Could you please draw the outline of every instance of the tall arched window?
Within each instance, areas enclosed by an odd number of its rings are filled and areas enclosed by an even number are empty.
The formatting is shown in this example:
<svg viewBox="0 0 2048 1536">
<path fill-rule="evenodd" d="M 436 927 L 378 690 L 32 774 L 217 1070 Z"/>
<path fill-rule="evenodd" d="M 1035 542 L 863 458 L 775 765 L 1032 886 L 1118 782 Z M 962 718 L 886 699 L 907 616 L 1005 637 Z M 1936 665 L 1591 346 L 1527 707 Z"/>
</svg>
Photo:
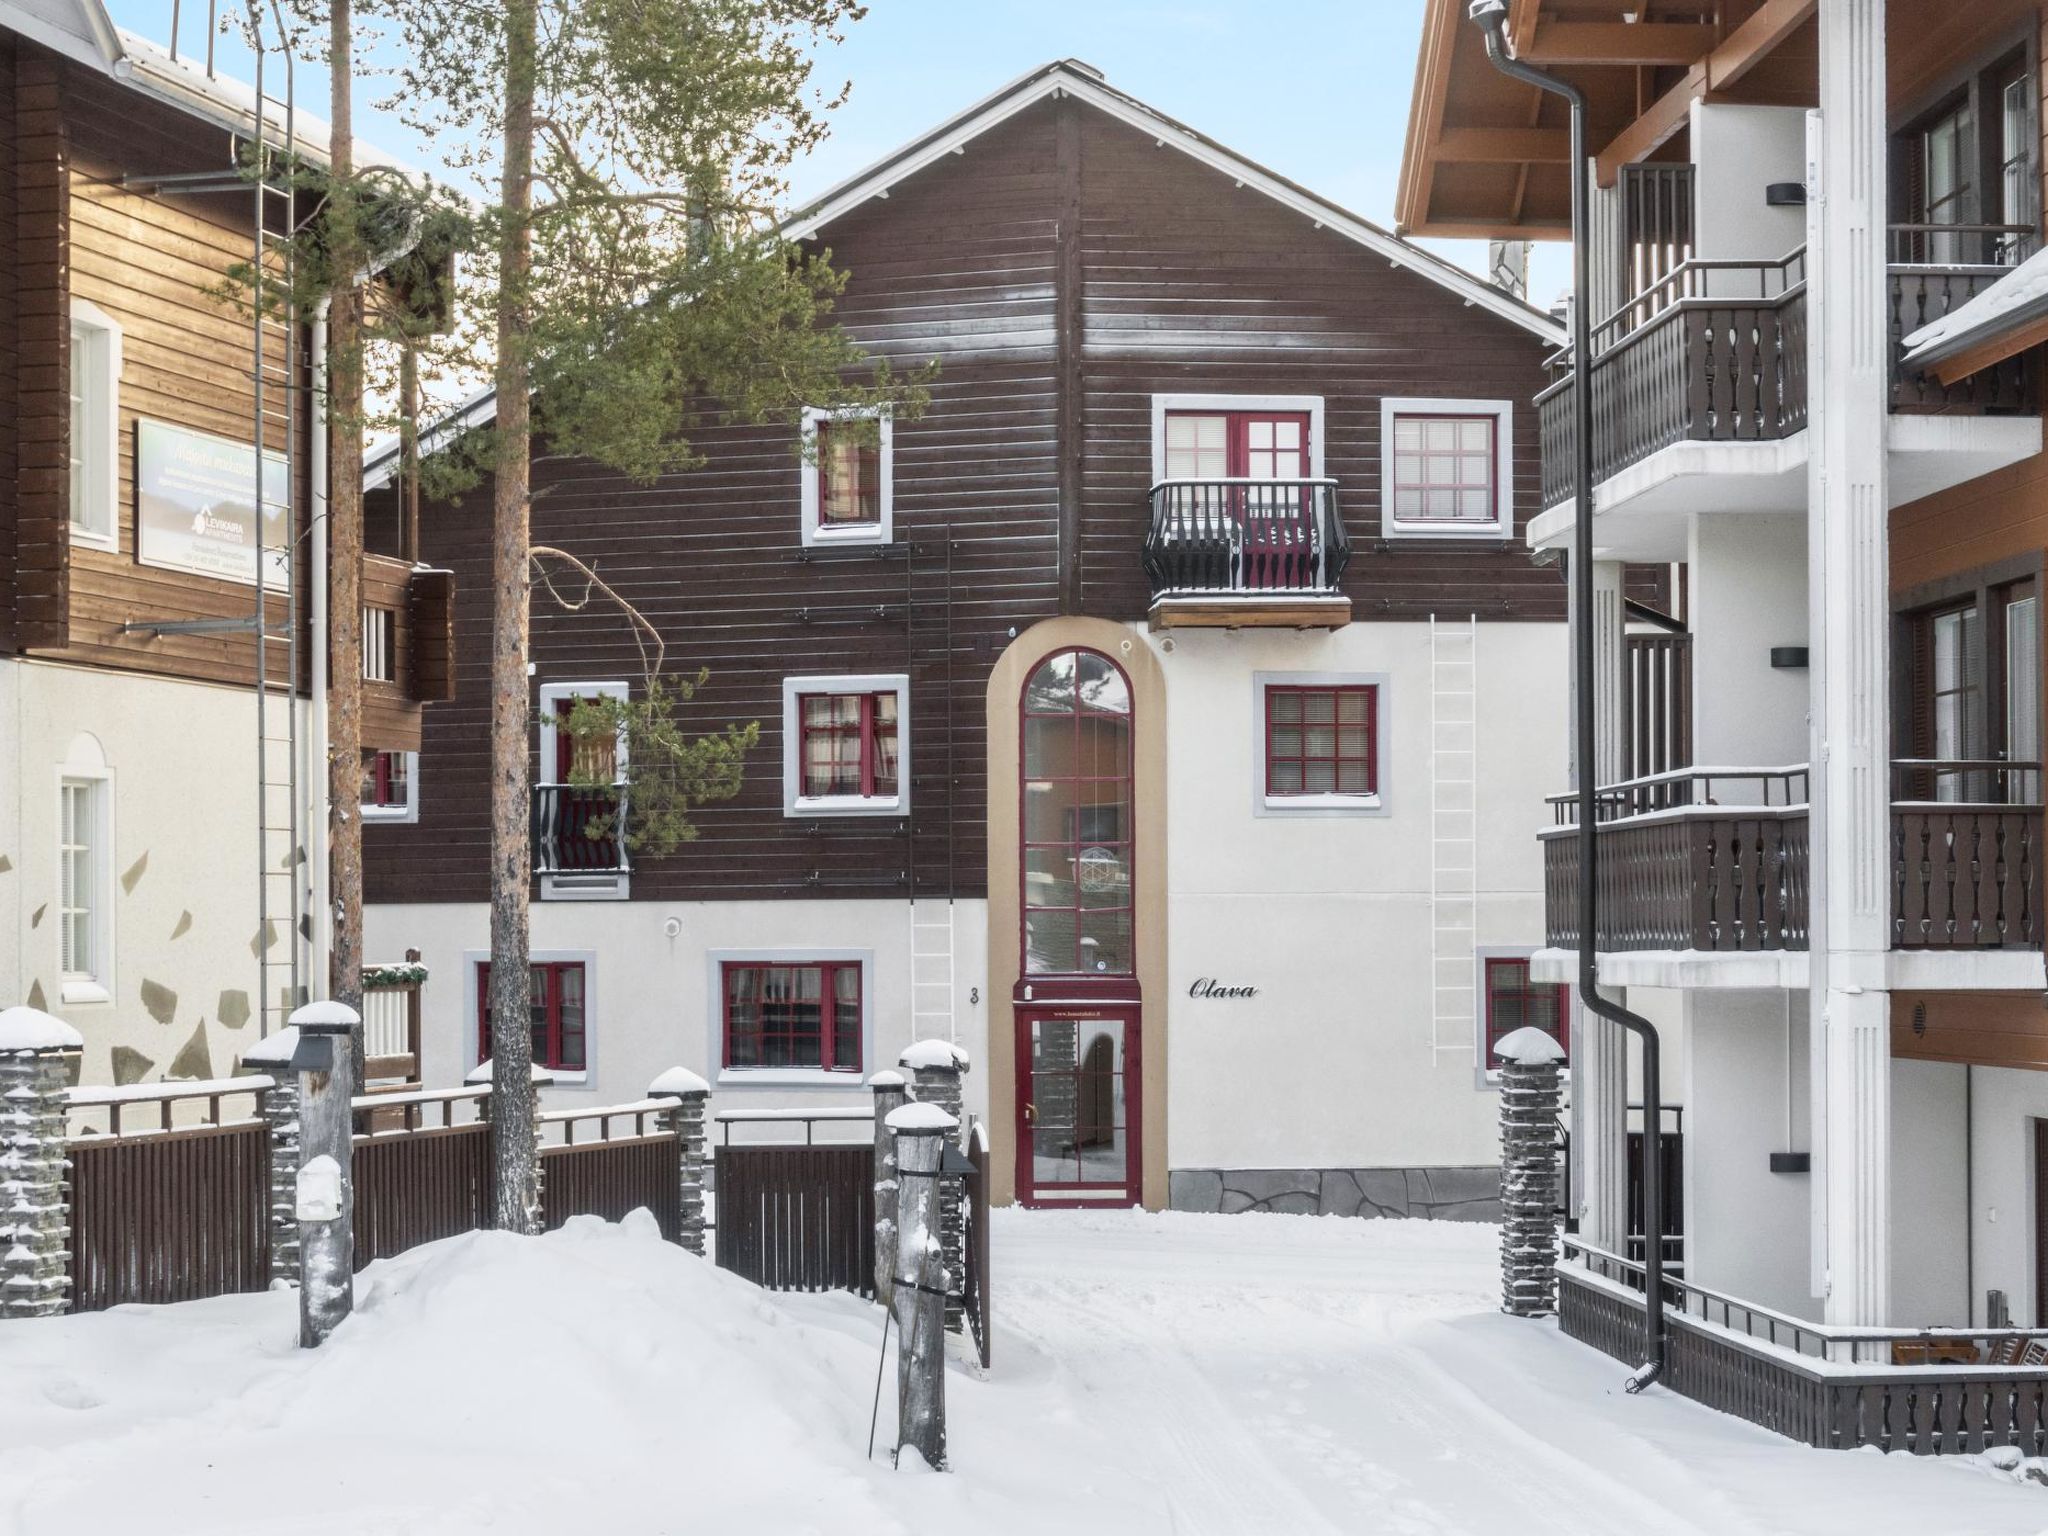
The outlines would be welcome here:
<svg viewBox="0 0 2048 1536">
<path fill-rule="evenodd" d="M 1022 697 L 1022 967 L 1026 974 L 1126 976 L 1133 972 L 1133 810 L 1131 689 L 1119 666 L 1095 651 L 1073 649 L 1049 655 L 1030 676 Z"/>
</svg>

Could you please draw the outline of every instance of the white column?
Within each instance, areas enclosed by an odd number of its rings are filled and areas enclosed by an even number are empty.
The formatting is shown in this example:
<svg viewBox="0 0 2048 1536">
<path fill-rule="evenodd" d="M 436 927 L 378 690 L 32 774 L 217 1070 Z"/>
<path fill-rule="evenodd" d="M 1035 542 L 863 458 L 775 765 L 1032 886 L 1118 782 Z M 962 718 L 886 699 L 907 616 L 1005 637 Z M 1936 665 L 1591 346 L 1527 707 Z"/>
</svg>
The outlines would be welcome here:
<svg viewBox="0 0 2048 1536">
<path fill-rule="evenodd" d="M 1890 942 L 1889 642 L 1886 455 L 1889 355 L 1887 325 L 1884 0 L 1819 0 L 1819 108 L 1809 126 L 1808 285 L 1811 398 L 1809 501 L 1812 632 L 1812 970 L 1815 1141 L 1823 1165 L 1815 1171 L 1817 1245 L 1826 1321 L 1848 1325 L 1888 1322 L 1889 1012 L 1884 965 Z"/>
<path fill-rule="evenodd" d="M 1596 680 L 1596 785 L 1612 784 L 1628 776 L 1627 717 L 1626 696 L 1629 683 L 1624 582 L 1625 567 L 1621 562 L 1595 561 L 1593 571 L 1593 619 Z"/>
<path fill-rule="evenodd" d="M 1618 1254 L 1624 1251 L 1627 1223 L 1628 1036 L 1621 1026 L 1581 1010 L 1574 1016 L 1570 1047 L 1574 1193 L 1581 1237 L 1592 1245 Z M 1626 1002 L 1623 989 L 1602 987 L 1600 995 L 1616 1003 Z"/>
</svg>

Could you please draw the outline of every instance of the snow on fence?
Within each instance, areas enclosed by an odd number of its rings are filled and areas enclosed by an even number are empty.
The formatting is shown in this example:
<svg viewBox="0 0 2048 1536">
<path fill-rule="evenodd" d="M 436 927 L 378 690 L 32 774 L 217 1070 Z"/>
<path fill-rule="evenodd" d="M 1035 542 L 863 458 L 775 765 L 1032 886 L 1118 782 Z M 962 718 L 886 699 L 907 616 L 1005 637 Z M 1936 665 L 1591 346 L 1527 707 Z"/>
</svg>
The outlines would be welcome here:
<svg viewBox="0 0 2048 1536">
<path fill-rule="evenodd" d="M 594 1214 L 616 1221 L 638 1207 L 651 1211 L 667 1241 L 681 1241 L 681 1188 L 678 1176 L 677 1136 L 664 1123 L 677 1106 L 676 1099 L 663 1097 L 605 1109 L 546 1112 L 539 1116 L 544 1135 L 560 1135 L 561 1141 L 543 1144 L 542 1213 L 546 1230 L 558 1228 L 575 1214 Z M 578 1142 L 578 1127 L 585 1127 L 585 1140 Z"/>
</svg>

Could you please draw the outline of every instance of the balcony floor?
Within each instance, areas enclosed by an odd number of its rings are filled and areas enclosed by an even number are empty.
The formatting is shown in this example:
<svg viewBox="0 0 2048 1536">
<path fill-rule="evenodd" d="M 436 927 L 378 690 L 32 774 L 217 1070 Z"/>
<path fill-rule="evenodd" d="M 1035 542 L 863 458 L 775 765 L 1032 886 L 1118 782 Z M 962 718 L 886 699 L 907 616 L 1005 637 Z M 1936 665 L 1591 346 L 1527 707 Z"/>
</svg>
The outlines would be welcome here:
<svg viewBox="0 0 2048 1536">
<path fill-rule="evenodd" d="M 1269 592 L 1218 592 L 1162 593 L 1154 598 L 1148 614 L 1149 627 L 1154 631 L 1178 628 L 1246 628 L 1337 629 L 1352 622 L 1351 600 L 1339 593 L 1279 590 Z"/>
<path fill-rule="evenodd" d="M 1602 984 L 1672 989 L 1803 990 L 1809 985 L 1809 957 L 1806 951 L 1766 951 L 1643 950 L 1598 952 L 1598 973 Z M 1886 957 L 1885 984 L 1888 991 L 1989 992 L 2038 991 L 2048 988 L 2048 967 L 2040 950 L 2022 948 L 1893 950 Z M 1538 950 L 1530 960 L 1532 980 L 1571 984 L 1577 980 L 1577 951 L 1555 947 Z"/>
</svg>

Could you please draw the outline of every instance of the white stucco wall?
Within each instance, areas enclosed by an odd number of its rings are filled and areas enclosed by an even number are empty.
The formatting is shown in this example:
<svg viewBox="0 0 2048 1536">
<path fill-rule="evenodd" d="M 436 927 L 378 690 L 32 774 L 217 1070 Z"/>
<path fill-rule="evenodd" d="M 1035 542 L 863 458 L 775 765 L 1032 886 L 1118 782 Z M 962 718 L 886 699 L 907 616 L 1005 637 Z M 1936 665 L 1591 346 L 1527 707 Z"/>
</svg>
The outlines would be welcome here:
<svg viewBox="0 0 2048 1536">
<path fill-rule="evenodd" d="M 1972 1279 L 1967 1248 L 1970 1202 L 1966 1113 L 1966 1069 L 1963 1065 L 1895 1059 L 1891 1065 L 1891 1213 L 1892 1217 L 1891 1320 L 1903 1327 L 1968 1324 Z"/>
<path fill-rule="evenodd" d="M 1805 111 L 1801 108 L 1696 103 L 1692 104 L 1690 141 L 1695 169 L 1695 198 L 1700 215 L 1695 222 L 1695 252 L 1698 258 L 1776 262 L 1807 241 L 1804 205 L 1771 207 L 1765 202 L 1765 187 L 1774 182 L 1805 182 Z M 1755 297 L 1754 279 L 1743 285 L 1742 274 L 1730 274 L 1721 280 L 1731 295 Z"/>
<path fill-rule="evenodd" d="M 1497 1096 L 1478 1085 L 1476 1025 L 1458 1025 L 1436 1039 L 1431 992 L 1431 656 L 1428 624 L 1363 622 L 1332 633 L 1179 631 L 1169 653 L 1154 634 L 1168 688 L 1169 946 L 1169 1164 L 1175 1168 L 1285 1168 L 1478 1165 L 1498 1161 Z M 1534 948 L 1542 942 L 1541 860 L 1535 833 L 1565 773 L 1566 632 L 1562 624 L 1480 624 L 1477 647 L 1476 927 L 1445 979 L 1473 985 L 1472 945 Z M 1261 741 L 1253 676 L 1262 671 L 1382 674 L 1383 815 L 1292 819 L 1254 813 L 1253 759 Z M 1257 998 L 1191 999 L 1187 989 L 1200 977 L 1259 988 Z M 1445 806 L 1473 791 L 1449 788 Z"/>
<path fill-rule="evenodd" d="M 551 1108 L 592 1107 L 641 1099 L 653 1078 L 671 1066 L 684 1065 L 714 1083 L 714 1109 L 816 1106 L 866 1107 L 871 1101 L 864 1074 L 894 1064 L 911 1036 L 911 911 L 908 901 L 790 900 L 713 902 L 534 902 L 531 911 L 531 946 L 535 958 L 581 958 L 586 962 L 588 1074 L 583 1082 L 558 1085 L 544 1095 Z M 720 1019 L 714 1007 L 717 956 L 728 951 L 868 959 L 866 1072 L 824 1085 L 769 1085 L 719 1071 Z M 423 1079 L 432 1087 L 457 1083 L 478 1059 L 474 967 L 488 953 L 488 907 L 481 904 L 376 904 L 365 911 L 367 954 L 391 960 L 416 947 L 430 973 L 423 1000 Z M 959 1039 L 975 1061 L 962 1087 L 968 1108 L 986 1114 L 986 904 L 977 900 L 957 903 L 955 983 Z"/>
<path fill-rule="evenodd" d="M 249 690 L 47 663 L 0 661 L 0 855 L 8 864 L 0 876 L 0 1007 L 36 997 L 87 1037 L 81 1075 L 88 1084 L 114 1081 L 116 1046 L 140 1053 L 123 1061 L 144 1080 L 160 1079 L 183 1055 L 187 1075 L 230 1074 L 237 1053 L 255 1039 L 258 975 L 252 944 L 258 928 L 254 698 Z M 111 797 L 111 854 L 106 898 L 112 905 L 110 999 L 103 1003 L 65 1003 L 60 984 L 58 829 L 60 778 L 73 749 L 103 758 Z M 221 1022 L 244 1007 L 249 1017 L 235 1028 Z M 155 1011 L 143 1001 L 147 982 Z"/>
<path fill-rule="evenodd" d="M 1971 1227 L 1975 1251 L 1971 1301 L 1975 1321 L 1983 1322 L 1985 1291 L 1994 1288 L 2005 1290 L 2015 1324 L 2041 1327 L 2044 1321 L 2036 1306 L 2035 1171 L 2035 1120 L 2048 1118 L 2048 1073 L 2016 1069 L 1976 1067 L 1970 1070 L 1972 1177 Z"/>
<path fill-rule="evenodd" d="M 1685 1162 L 1687 1274 L 1696 1284 L 1792 1314 L 1818 1318 L 1820 1303 L 1808 1293 L 1809 1174 L 1771 1173 L 1770 1153 L 1809 1150 L 1806 999 L 1803 993 L 1701 990 L 1685 993 Z"/>
<path fill-rule="evenodd" d="M 1712 766 L 1778 766 L 1804 762 L 1809 754 L 1806 729 L 1810 672 L 1806 669 L 1774 669 L 1769 662 L 1772 648 L 1808 644 L 1805 515 L 1722 512 L 1693 517 L 1688 596 L 1692 641 L 1695 763 Z M 1746 797 L 1746 785 L 1717 786 L 1717 795 L 1726 804 Z"/>
</svg>

